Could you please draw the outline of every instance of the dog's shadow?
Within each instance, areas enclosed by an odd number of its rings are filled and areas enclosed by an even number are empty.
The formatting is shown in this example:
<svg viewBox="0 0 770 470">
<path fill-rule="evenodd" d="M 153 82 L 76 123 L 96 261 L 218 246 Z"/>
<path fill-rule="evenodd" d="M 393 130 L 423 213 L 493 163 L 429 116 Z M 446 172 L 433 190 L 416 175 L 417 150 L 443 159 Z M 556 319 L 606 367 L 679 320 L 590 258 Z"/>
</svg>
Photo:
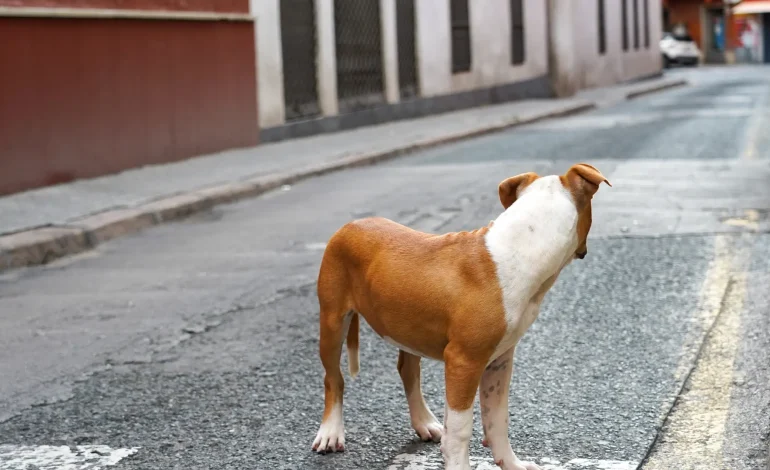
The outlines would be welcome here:
<svg viewBox="0 0 770 470">
<path fill-rule="evenodd" d="M 428 464 L 442 461 L 440 450 L 440 443 L 433 442 L 429 441 L 425 442 L 416 437 L 397 449 L 391 460 L 392 464 L 389 469 L 413 468 L 413 464 L 421 464 L 427 468 L 434 468 Z"/>
<path fill-rule="evenodd" d="M 398 450 L 398 454 L 402 454 L 406 453 L 413 454 L 428 454 L 440 452 L 440 443 L 429 441 L 423 441 L 416 437 L 415 438 L 406 443 L 400 448 Z"/>
</svg>

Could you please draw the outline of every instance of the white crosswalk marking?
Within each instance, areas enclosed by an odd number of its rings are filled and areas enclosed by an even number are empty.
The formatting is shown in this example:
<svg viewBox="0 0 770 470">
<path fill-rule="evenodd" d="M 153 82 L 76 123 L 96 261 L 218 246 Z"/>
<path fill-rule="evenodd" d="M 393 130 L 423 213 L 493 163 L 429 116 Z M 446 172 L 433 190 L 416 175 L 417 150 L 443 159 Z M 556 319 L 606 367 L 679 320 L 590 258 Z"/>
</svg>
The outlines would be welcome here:
<svg viewBox="0 0 770 470">
<path fill-rule="evenodd" d="M 54 446 L 45 445 L 37 446 L 0 445 L 0 470 L 24 470 L 31 468 L 42 470 L 96 470 L 115 465 L 123 459 L 137 452 L 139 448 L 121 448 L 113 449 L 106 445 Z"/>
<path fill-rule="evenodd" d="M 640 462 L 596 459 L 574 459 L 564 462 L 551 458 L 534 459 L 526 457 L 522 460 L 530 460 L 535 462 L 545 470 L 635 470 Z M 439 454 L 424 455 L 412 454 L 399 454 L 387 470 L 438 470 L 443 468 L 443 461 Z M 491 458 L 471 457 L 471 465 L 474 470 L 500 470 Z"/>
</svg>

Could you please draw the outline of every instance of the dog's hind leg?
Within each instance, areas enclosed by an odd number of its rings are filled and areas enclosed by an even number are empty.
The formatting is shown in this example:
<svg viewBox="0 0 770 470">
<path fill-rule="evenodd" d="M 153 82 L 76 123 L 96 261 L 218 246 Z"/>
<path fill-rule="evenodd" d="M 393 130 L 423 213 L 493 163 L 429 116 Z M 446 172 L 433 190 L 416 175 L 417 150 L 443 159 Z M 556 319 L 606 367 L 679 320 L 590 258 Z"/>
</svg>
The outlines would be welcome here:
<svg viewBox="0 0 770 470">
<path fill-rule="evenodd" d="M 439 442 L 441 439 L 443 427 L 428 407 L 424 399 L 421 388 L 421 384 L 420 357 L 400 350 L 397 367 L 403 383 L 408 404 L 412 426 L 419 437 L 424 441 L 430 441 Z"/>
<path fill-rule="evenodd" d="M 325 370 L 324 384 L 325 400 L 324 412 L 321 425 L 313 444 L 313 449 L 320 453 L 343 451 L 345 438 L 343 416 L 343 403 L 344 381 L 340 365 L 342 343 L 353 314 L 352 312 L 340 315 L 335 312 L 331 313 L 321 312 L 320 354 L 322 363 Z"/>
<path fill-rule="evenodd" d="M 325 371 L 324 383 L 325 403 L 321 425 L 312 446 L 313 450 L 322 453 L 343 451 L 345 446 L 345 435 L 343 417 L 343 403 L 344 381 L 340 365 L 342 344 L 354 315 L 346 300 L 347 296 L 344 276 L 339 274 L 344 270 L 326 270 L 322 269 L 320 273 L 333 273 L 319 276 L 318 285 L 318 294 L 320 309 L 320 358 Z M 333 256 L 325 256 L 322 263 L 332 263 L 336 261 Z"/>
</svg>

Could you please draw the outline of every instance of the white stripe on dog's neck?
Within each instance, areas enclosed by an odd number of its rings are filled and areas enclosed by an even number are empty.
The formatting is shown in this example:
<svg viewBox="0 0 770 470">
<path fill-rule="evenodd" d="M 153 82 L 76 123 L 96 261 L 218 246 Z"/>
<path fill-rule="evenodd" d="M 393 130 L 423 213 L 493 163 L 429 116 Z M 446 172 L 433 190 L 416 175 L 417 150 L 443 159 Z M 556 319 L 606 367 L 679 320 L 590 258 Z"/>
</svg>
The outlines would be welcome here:
<svg viewBox="0 0 770 470">
<path fill-rule="evenodd" d="M 558 176 L 546 176 L 538 179 L 524 189 L 518 199 L 496 219 L 485 237 L 486 246 L 496 266 L 497 277 L 501 287 L 506 314 L 507 330 L 505 337 L 497 349 L 502 352 L 514 345 L 535 319 L 539 310 L 539 303 L 534 305 L 531 300 L 545 281 L 557 275 L 573 258 L 578 245 L 577 229 L 578 213 L 570 192 L 563 186 Z"/>
</svg>

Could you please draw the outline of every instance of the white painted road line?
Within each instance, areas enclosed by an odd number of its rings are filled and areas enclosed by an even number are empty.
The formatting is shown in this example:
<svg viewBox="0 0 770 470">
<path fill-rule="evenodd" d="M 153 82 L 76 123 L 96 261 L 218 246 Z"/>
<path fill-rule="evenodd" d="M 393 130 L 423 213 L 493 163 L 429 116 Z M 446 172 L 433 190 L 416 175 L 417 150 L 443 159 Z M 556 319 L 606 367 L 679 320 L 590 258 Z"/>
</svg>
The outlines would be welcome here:
<svg viewBox="0 0 770 470">
<path fill-rule="evenodd" d="M 66 446 L 34 446 L 0 445 L 0 470 L 24 470 L 31 468 L 42 470 L 96 470 L 115 465 L 123 459 L 137 452 L 139 448 L 123 448 L 113 449 L 105 445 L 87 445 L 70 447 Z"/>
<path fill-rule="evenodd" d="M 636 470 L 640 462 L 594 459 L 573 459 L 566 462 L 561 462 L 557 459 L 547 458 L 536 459 L 528 458 L 522 458 L 522 460 L 530 460 L 535 462 L 545 470 Z M 424 455 L 412 454 L 399 454 L 387 470 L 439 470 L 443 468 L 443 460 L 439 454 Z M 474 470 L 500 470 L 491 458 L 475 457 L 471 456 L 471 465 Z"/>
</svg>

